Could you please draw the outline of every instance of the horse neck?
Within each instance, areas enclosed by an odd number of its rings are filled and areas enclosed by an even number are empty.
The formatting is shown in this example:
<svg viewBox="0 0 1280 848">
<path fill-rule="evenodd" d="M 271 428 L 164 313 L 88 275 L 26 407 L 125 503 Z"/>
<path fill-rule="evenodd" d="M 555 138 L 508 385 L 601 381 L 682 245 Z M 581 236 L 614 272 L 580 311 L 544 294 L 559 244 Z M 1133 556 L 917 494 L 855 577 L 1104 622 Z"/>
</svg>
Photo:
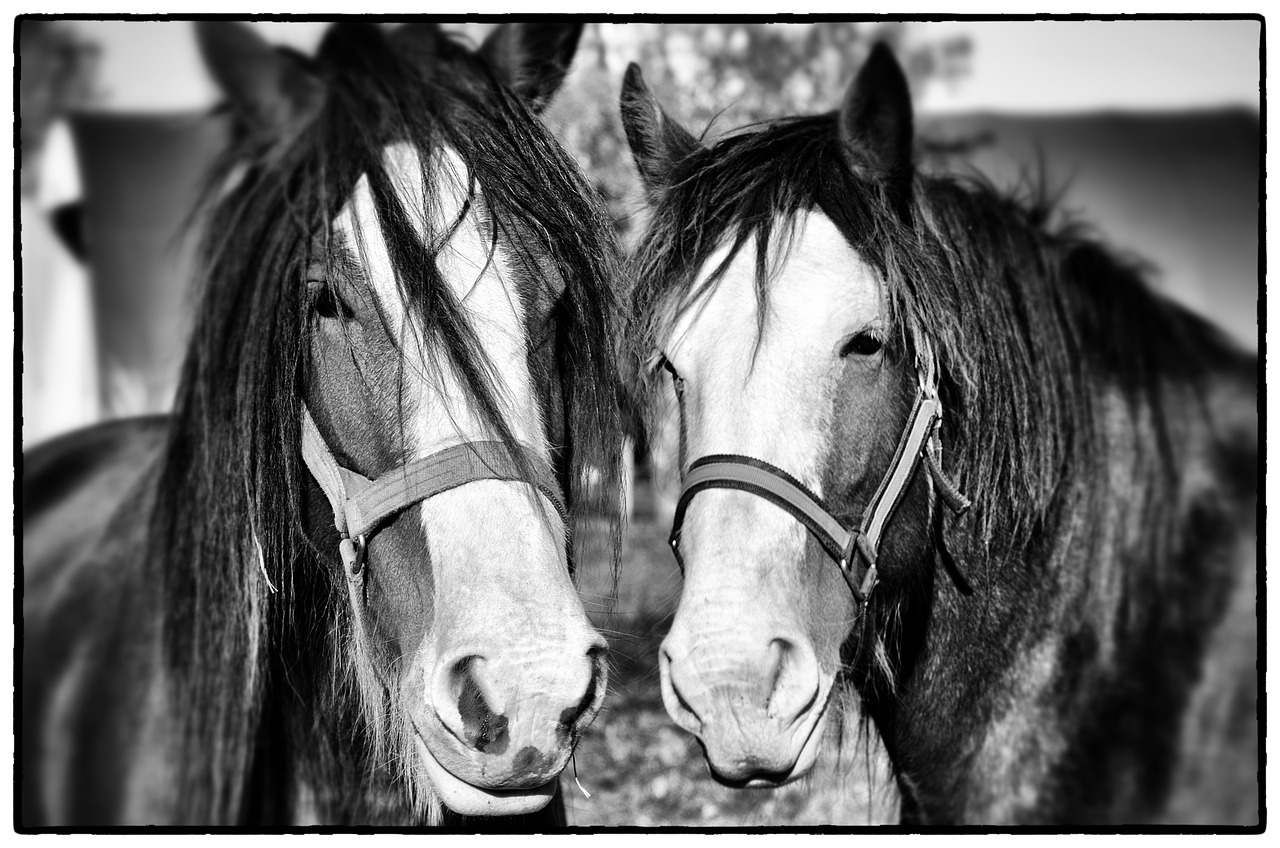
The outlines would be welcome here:
<svg viewBox="0 0 1280 848">
<path fill-rule="evenodd" d="M 956 551 L 976 591 L 964 598 L 936 570 L 930 587 L 905 607 L 904 674 L 894 702 L 872 708 L 899 773 L 908 820 L 995 823 L 1158 819 L 1170 793 L 1183 710 L 1193 693 L 1187 670 L 1197 668 L 1232 596 L 1236 580 L 1229 569 L 1256 484 L 1256 413 L 1249 409 L 1256 364 L 1193 332 L 1187 340 L 1202 347 L 1181 352 L 1214 363 L 1201 382 L 1156 362 L 1141 390 L 1103 378 L 1089 395 L 1095 433 L 1065 470 L 1060 495 L 1029 546 L 1000 562 L 985 563 L 971 551 Z"/>
</svg>

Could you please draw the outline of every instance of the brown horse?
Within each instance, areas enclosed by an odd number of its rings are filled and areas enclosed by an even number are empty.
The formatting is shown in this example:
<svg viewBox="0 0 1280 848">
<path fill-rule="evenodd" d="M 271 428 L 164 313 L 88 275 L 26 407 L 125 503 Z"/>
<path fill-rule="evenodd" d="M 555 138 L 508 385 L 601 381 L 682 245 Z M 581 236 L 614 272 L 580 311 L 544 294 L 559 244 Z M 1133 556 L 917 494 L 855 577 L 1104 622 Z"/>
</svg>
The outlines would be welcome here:
<svg viewBox="0 0 1280 848">
<path fill-rule="evenodd" d="M 564 78 L 582 28 L 554 24 L 500 27 L 476 52 L 430 25 L 339 24 L 329 30 L 314 59 L 274 49 L 242 24 L 198 24 L 201 47 L 237 121 L 237 142 L 209 184 L 202 297 L 173 415 L 108 423 L 35 448 L 24 456 L 21 828 L 133 825 L 419 825 L 478 815 L 532 815 L 513 826 L 544 828 L 564 821 L 557 781 L 583 729 L 598 713 L 606 689 L 605 642 L 588 622 L 572 581 L 573 528 L 600 518 L 601 496 L 584 494 L 584 480 L 605 475 L 604 496 L 614 508 L 621 438 L 609 292 L 617 262 L 610 228 L 580 172 L 536 118 Z"/>
<path fill-rule="evenodd" d="M 755 125 L 704 146 L 663 112 L 632 65 L 622 91 L 623 124 L 654 208 L 635 257 L 633 348 L 651 390 L 671 371 L 680 405 L 683 488 L 672 538 L 686 581 L 660 660 L 664 701 L 675 722 L 699 737 L 714 776 L 734 786 L 776 786 L 808 772 L 829 726 L 853 720 L 878 731 L 892 762 L 906 824 L 1258 824 L 1260 811 L 1257 735 L 1256 499 L 1258 362 L 1200 319 L 1149 289 L 1140 274 L 1075 226 L 1048 228 L 1048 208 L 1001 195 L 978 181 L 923 174 L 912 165 L 913 121 L 906 81 L 890 51 L 878 45 L 835 113 Z"/>
</svg>

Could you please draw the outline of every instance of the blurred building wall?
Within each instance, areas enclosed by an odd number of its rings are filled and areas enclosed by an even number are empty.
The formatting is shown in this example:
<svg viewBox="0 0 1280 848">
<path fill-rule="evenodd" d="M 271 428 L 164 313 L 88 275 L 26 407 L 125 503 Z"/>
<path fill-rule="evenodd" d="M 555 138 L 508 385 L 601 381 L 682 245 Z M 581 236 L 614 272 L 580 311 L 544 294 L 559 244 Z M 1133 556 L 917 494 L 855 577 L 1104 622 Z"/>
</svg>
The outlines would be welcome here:
<svg viewBox="0 0 1280 848">
<path fill-rule="evenodd" d="M 68 111 L 89 102 L 96 73 L 96 51 L 92 44 L 79 40 L 58 22 L 25 20 L 19 26 L 17 68 L 21 76 L 17 106 L 21 127 L 19 138 L 19 262 L 21 305 L 21 414 L 14 421 L 24 446 L 99 418 L 91 308 L 84 267 L 55 229 L 56 214 L 78 200 L 80 192 L 71 136 L 63 118 Z"/>
<path fill-rule="evenodd" d="M 189 321 L 190 246 L 178 231 L 200 170 L 217 147 L 216 130 L 200 126 L 189 109 L 173 112 L 177 101 L 166 101 L 167 116 L 80 117 L 76 136 L 85 194 L 82 236 L 93 279 L 92 322 L 76 263 L 51 235 L 48 203 L 24 200 L 22 207 L 25 443 L 102 415 L 166 409 Z M 1006 187 L 1044 161 L 1050 188 L 1066 187 L 1062 207 L 1090 223 L 1111 246 L 1151 261 L 1161 289 L 1221 324 L 1246 345 L 1257 346 L 1259 125 L 1256 112 L 1120 113 L 1029 118 L 988 113 L 920 119 L 922 134 L 943 141 L 986 139 L 949 166 L 978 168 Z M 916 89 L 940 79 L 963 80 L 963 66 L 983 61 L 954 41 L 929 46 L 902 38 L 911 25 L 834 24 L 770 26 L 713 23 L 588 25 L 567 84 L 545 116 L 608 201 L 623 241 L 633 238 L 644 207 L 618 117 L 617 96 L 626 63 L 637 60 L 670 112 L 697 133 L 716 115 L 712 135 L 751 120 L 834 108 L 873 38 L 896 43 Z M 130 61 L 158 82 L 196 60 L 146 62 L 147 45 L 166 45 L 164 56 L 195 51 L 188 23 L 77 22 L 79 36 L 146 34 Z M 260 24 L 269 39 L 289 35 L 304 50 L 319 37 L 316 24 Z M 124 103 L 137 110 L 143 101 L 122 76 L 101 75 L 112 87 L 98 104 Z M 73 399 L 97 382 L 104 402 L 99 408 Z M 477 43 L 492 25 L 468 24 L 451 27 Z M 101 345 L 101 357 L 76 352 Z M 156 364 L 165 374 L 151 376 L 146 363 Z M 208 95 L 208 79 L 193 87 Z M 30 159 L 24 154 L 24 185 Z"/>
<path fill-rule="evenodd" d="M 22 419 L 16 423 L 24 447 L 62 432 L 96 422 L 100 417 L 92 311 L 86 269 L 54 230 L 52 211 L 81 196 L 74 170 L 56 167 L 43 179 L 28 178 L 32 191 L 22 195 L 20 209 L 20 237 L 22 325 Z M 43 162 L 71 161 L 73 155 L 69 129 L 63 124 L 52 133 L 46 145 L 50 153 Z"/>
<path fill-rule="evenodd" d="M 104 417 L 164 412 L 171 406 L 190 328 L 196 275 L 195 249 L 200 233 L 193 215 L 209 170 L 230 139 L 226 119 L 205 113 L 128 114 L 108 112 L 79 112 L 71 119 L 84 195 L 82 228 L 93 298 L 100 404 Z"/>
</svg>

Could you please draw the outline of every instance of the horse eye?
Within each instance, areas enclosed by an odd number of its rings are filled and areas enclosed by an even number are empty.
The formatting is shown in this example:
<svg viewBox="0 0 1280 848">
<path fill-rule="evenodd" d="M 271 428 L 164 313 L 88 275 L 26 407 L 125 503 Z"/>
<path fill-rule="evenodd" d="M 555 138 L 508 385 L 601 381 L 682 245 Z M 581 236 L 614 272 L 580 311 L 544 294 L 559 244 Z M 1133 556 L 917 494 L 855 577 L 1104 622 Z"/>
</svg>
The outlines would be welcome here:
<svg viewBox="0 0 1280 848">
<path fill-rule="evenodd" d="M 312 308 L 320 318 L 348 320 L 354 317 L 354 313 L 334 290 L 332 286 L 326 283 L 320 283 L 318 291 L 313 299 Z"/>
<path fill-rule="evenodd" d="M 839 354 L 842 359 L 851 355 L 870 356 L 880 351 L 883 346 L 882 340 L 872 332 L 864 331 L 856 334 L 847 341 L 841 349 Z"/>
</svg>

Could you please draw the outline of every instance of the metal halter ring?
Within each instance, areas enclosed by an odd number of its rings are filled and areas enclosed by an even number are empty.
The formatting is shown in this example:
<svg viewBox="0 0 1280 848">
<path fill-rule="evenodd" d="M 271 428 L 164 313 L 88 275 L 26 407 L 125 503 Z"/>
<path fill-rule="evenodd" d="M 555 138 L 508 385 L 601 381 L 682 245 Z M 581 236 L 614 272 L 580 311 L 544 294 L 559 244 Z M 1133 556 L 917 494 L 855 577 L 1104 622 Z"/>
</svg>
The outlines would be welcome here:
<svg viewBox="0 0 1280 848">
<path fill-rule="evenodd" d="M 865 534 L 860 531 L 850 534 L 849 542 L 837 563 L 846 581 L 859 603 L 865 604 L 878 582 L 877 569 L 877 553 L 869 544 Z M 856 570 L 851 570 L 860 555 L 868 567 L 860 583 L 856 579 Z"/>
<path fill-rule="evenodd" d="M 367 545 L 365 535 L 361 534 L 352 539 L 348 537 L 342 538 L 339 545 L 340 552 L 349 578 L 354 579 L 360 577 L 364 567 L 367 554 Z"/>
</svg>

